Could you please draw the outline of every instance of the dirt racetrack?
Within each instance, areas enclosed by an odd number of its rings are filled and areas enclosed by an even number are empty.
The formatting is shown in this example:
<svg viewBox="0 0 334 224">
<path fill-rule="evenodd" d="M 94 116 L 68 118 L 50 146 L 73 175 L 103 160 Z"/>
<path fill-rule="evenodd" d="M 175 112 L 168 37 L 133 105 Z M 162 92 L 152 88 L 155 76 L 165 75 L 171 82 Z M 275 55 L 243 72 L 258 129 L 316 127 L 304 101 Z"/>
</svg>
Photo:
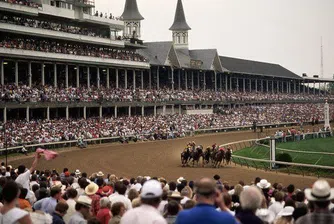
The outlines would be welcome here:
<svg viewBox="0 0 334 224">
<path fill-rule="evenodd" d="M 190 167 L 184 168 L 180 166 L 180 153 L 188 141 L 195 141 L 197 145 L 202 144 L 203 146 L 212 145 L 213 143 L 222 144 L 240 140 L 255 138 L 258 136 L 250 131 L 246 132 L 232 132 L 198 136 L 180 139 L 139 143 L 94 145 L 90 146 L 86 149 L 72 149 L 61 152 L 59 157 L 52 161 L 47 161 L 42 158 L 37 169 L 56 169 L 60 171 L 65 167 L 69 168 L 72 171 L 79 169 L 85 172 L 89 175 L 94 172 L 103 171 L 106 176 L 107 173 L 125 177 L 135 177 L 139 175 L 146 176 L 151 176 L 164 177 L 168 180 L 175 180 L 180 176 L 184 177 L 188 180 L 194 180 L 200 177 L 206 176 L 211 177 L 215 174 L 219 174 L 222 178 L 231 184 L 235 184 L 240 180 L 244 180 L 248 185 L 257 176 L 268 179 L 272 183 L 277 182 L 285 184 L 294 183 L 297 187 L 302 188 L 310 186 L 317 179 L 312 177 L 304 177 L 295 175 L 279 174 L 246 168 L 233 165 L 217 169 L 211 168 L 192 168 Z M 24 163 L 28 168 L 32 161 L 32 157 L 23 157 L 19 158 L 11 158 L 9 163 L 14 167 Z M 329 179 L 331 186 L 334 186 L 334 180 Z"/>
</svg>

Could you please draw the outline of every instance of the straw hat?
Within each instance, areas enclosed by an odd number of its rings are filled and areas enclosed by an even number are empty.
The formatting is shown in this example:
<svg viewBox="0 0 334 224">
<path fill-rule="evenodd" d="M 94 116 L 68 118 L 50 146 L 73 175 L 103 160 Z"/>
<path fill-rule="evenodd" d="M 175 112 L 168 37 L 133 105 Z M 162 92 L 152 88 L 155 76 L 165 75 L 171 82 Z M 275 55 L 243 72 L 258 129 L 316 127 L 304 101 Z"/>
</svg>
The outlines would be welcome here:
<svg viewBox="0 0 334 224">
<path fill-rule="evenodd" d="M 181 194 L 178 192 L 174 192 L 176 191 L 172 192 L 172 194 L 167 196 L 169 197 L 167 198 L 178 200 L 182 200 L 183 199 L 183 195 L 182 197 Z"/>
<path fill-rule="evenodd" d="M 278 213 L 278 216 L 292 216 L 295 209 L 293 209 L 295 208 L 291 206 L 288 206 L 284 207 L 282 211 Z"/>
<path fill-rule="evenodd" d="M 85 194 L 88 195 L 93 195 L 97 193 L 95 192 L 97 192 L 99 188 L 97 184 L 93 183 L 91 183 L 87 186 L 86 186 L 85 190 Z"/>
<path fill-rule="evenodd" d="M 320 179 L 322 180 L 317 180 L 314 184 L 312 188 L 305 189 L 305 194 L 306 198 L 310 201 L 329 201 L 333 199 L 334 199 L 334 188 L 331 188 L 329 184 L 326 180 L 324 180 Z"/>
<path fill-rule="evenodd" d="M 98 177 L 103 177 L 104 175 L 102 171 L 100 171 L 95 175 Z"/>
<path fill-rule="evenodd" d="M 80 204 L 84 205 L 88 207 L 91 207 L 92 199 L 87 196 L 83 195 L 79 196 L 76 202 Z"/>
<path fill-rule="evenodd" d="M 80 175 L 81 173 L 79 169 L 78 169 L 75 171 L 75 175 Z"/>
</svg>

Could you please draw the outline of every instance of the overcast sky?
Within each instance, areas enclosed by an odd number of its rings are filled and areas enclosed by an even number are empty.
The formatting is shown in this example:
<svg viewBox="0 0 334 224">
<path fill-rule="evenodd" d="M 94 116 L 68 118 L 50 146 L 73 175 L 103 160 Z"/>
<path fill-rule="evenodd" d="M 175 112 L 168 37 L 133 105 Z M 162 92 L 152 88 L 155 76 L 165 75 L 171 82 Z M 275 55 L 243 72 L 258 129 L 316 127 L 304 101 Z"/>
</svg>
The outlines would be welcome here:
<svg viewBox="0 0 334 224">
<path fill-rule="evenodd" d="M 334 0 L 183 0 L 187 21 L 191 28 L 189 40 L 190 49 L 211 48 L 216 48 L 220 55 L 268 62 L 277 63 L 300 75 L 305 72 L 310 76 L 315 74 L 320 75 L 320 41 L 322 35 L 324 50 L 324 77 L 332 79 L 334 71 Z M 177 0 L 137 0 L 140 12 L 145 19 L 142 23 L 142 38 L 146 41 L 168 41 L 172 39 L 169 29 L 173 22 Z M 110 12 L 117 16 L 121 15 L 124 8 L 125 0 L 95 0 L 97 11 Z"/>
</svg>

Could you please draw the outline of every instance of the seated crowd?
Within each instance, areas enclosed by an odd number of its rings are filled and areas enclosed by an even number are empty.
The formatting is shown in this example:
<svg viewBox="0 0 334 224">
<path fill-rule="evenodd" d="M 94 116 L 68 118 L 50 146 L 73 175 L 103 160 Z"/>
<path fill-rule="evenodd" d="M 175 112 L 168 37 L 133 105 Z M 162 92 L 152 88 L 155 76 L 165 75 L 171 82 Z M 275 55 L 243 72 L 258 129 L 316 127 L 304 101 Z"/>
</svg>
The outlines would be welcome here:
<svg viewBox="0 0 334 224">
<path fill-rule="evenodd" d="M 107 47 L 101 47 L 78 43 L 68 43 L 55 40 L 45 40 L 30 38 L 23 38 L 3 36 L 0 42 L 0 47 L 6 48 L 10 48 L 26 50 L 37 51 L 52 53 L 67 54 L 84 56 L 105 58 L 123 60 L 133 61 L 146 62 L 147 60 L 142 56 L 134 51 L 132 51 Z"/>
<path fill-rule="evenodd" d="M 137 89 L 107 88 L 103 86 L 99 88 L 92 86 L 88 88 L 84 86 L 78 88 L 74 87 L 65 88 L 61 87 L 55 87 L 50 85 L 42 86 L 30 87 L 26 85 L 20 85 L 18 86 L 10 84 L 6 85 L 0 86 L 0 101 L 31 102 L 95 102 L 93 101 L 132 102 L 136 101 L 143 102 L 157 102 L 180 101 L 204 101 L 227 102 L 236 102 L 255 101 L 259 102 L 266 101 L 297 101 L 334 100 L 334 96 L 331 95 L 327 96 L 321 95 L 295 94 L 248 92 L 246 93 L 233 91 L 223 92 L 208 90 L 175 90 L 164 88 L 158 90 L 154 89 Z"/>
<path fill-rule="evenodd" d="M 5 2 L 7 2 L 13 4 L 17 4 L 31 7 L 38 8 L 39 6 L 39 5 L 31 0 L 0 0 L 0 1 Z"/>
<path fill-rule="evenodd" d="M 0 220 L 7 224 L 37 224 L 41 223 L 46 224 L 120 224 L 198 224 L 216 224 L 220 223 L 231 224 L 312 224 L 316 223 L 323 224 L 334 223 L 334 190 L 326 180 L 320 179 L 313 184 L 312 188 L 298 189 L 292 184 L 286 186 L 281 183 L 272 184 L 265 179 L 256 177 L 254 181 L 248 184 L 242 180 L 234 185 L 216 175 L 212 178 L 202 178 L 192 181 L 181 177 L 176 180 L 167 180 L 162 177 L 139 176 L 135 178 L 127 177 L 118 177 L 112 174 L 106 175 L 100 171 L 89 176 L 80 170 L 70 171 L 65 167 L 61 173 L 56 170 L 35 170 L 41 155 L 36 153 L 30 170 L 21 164 L 16 170 L 10 166 L 0 168 L 1 172 L 0 183 L 1 188 L 0 199 Z"/>
<path fill-rule="evenodd" d="M 23 26 L 28 27 L 38 28 L 56 31 L 59 31 L 74 34 L 84 35 L 96 37 L 107 38 L 109 37 L 100 33 L 99 34 L 97 33 L 92 29 L 80 27 L 73 25 L 64 24 L 59 23 L 40 20 L 15 16 L 11 16 L 5 15 L 0 14 L 0 22 Z"/>
<path fill-rule="evenodd" d="M 182 137 L 204 129 L 250 126 L 256 121 L 258 125 L 265 124 L 280 124 L 286 122 L 293 123 L 297 123 L 302 126 L 302 122 L 311 122 L 315 115 L 319 121 L 323 120 L 323 104 L 272 104 L 274 105 L 252 106 L 246 106 L 228 109 L 221 108 L 220 113 L 215 114 L 197 115 L 176 114 L 172 115 L 118 117 L 77 119 L 38 120 L 24 121 L 17 120 L 7 121 L 6 126 L 6 136 L 8 147 L 29 144 L 39 144 L 43 143 L 96 138 L 122 136 L 120 137 L 132 136 L 140 141 L 153 140 L 157 140 Z M 3 148 L 5 140 L 4 132 L 0 132 L 0 148 Z M 301 134 L 314 131 L 312 130 L 300 130 Z M 331 111 L 334 111 L 334 105 L 331 105 Z"/>
</svg>

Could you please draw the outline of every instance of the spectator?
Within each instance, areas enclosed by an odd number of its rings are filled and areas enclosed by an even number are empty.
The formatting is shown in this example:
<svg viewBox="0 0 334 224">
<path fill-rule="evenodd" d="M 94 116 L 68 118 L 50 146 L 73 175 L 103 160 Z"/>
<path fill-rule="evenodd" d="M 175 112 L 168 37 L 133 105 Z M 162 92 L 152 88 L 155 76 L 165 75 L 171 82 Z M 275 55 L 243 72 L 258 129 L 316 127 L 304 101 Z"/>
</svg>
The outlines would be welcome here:
<svg viewBox="0 0 334 224">
<path fill-rule="evenodd" d="M 51 188 L 50 197 L 45 199 L 41 202 L 41 209 L 44 212 L 52 215 L 55 210 L 56 206 L 58 202 L 61 198 L 61 188 L 60 188 L 56 186 L 56 187 Z"/>
<path fill-rule="evenodd" d="M 92 182 L 85 188 L 85 194 L 92 200 L 91 205 L 91 211 L 94 217 L 95 216 L 96 216 L 100 208 L 100 196 L 96 194 L 99 188 L 98 185 Z"/>
<path fill-rule="evenodd" d="M 145 182 L 142 188 L 141 193 L 141 206 L 130 210 L 125 213 L 121 220 L 121 224 L 130 224 L 134 223 L 141 224 L 167 224 L 166 220 L 160 215 L 157 209 L 160 203 L 163 190 L 162 190 L 160 182 L 154 180 L 150 180 Z"/>
<path fill-rule="evenodd" d="M 109 199 L 111 203 L 111 205 L 116 202 L 122 202 L 125 206 L 126 210 L 132 209 L 132 204 L 130 200 L 125 195 L 127 189 L 123 182 L 119 181 L 115 183 L 115 193 L 109 196 Z"/>
<path fill-rule="evenodd" d="M 284 206 L 284 200 L 283 202 L 284 197 L 284 193 L 282 192 L 276 192 L 274 196 L 275 200 L 272 204 L 273 205 L 270 205 L 268 209 L 274 213 L 276 218 L 278 213 L 282 211 Z"/>
<path fill-rule="evenodd" d="M 317 180 L 313 185 L 312 189 L 306 189 L 305 192 L 306 197 L 314 206 L 314 211 L 304 216 L 299 218 L 296 223 L 297 224 L 309 224 L 314 223 L 321 224 L 334 223 L 334 214 L 330 214 L 328 207 L 330 203 L 330 202 L 334 197 L 334 188 L 331 188 L 329 184 L 326 180 Z"/>
<path fill-rule="evenodd" d="M 294 208 L 290 206 L 286 206 L 279 214 L 279 217 L 275 223 L 276 224 L 292 224 L 294 223 L 293 218 L 293 213 L 295 209 Z"/>
<path fill-rule="evenodd" d="M 188 200 L 184 205 L 184 209 L 193 209 L 191 208 L 195 207 L 196 203 L 194 200 Z"/>
<path fill-rule="evenodd" d="M 26 190 L 28 189 L 23 188 L 21 190 L 20 188 L 20 193 L 18 201 L 19 207 L 20 209 L 27 210 L 31 210 L 32 207 L 28 200 L 25 199 L 28 191 Z"/>
<path fill-rule="evenodd" d="M 16 208 L 16 204 L 19 192 L 19 189 L 18 184 L 12 181 L 8 181 L 4 186 L 2 190 L 3 200 L 3 206 L 0 210 L 1 214 L 1 219 L 3 223 L 9 224 L 13 224 L 17 223 L 22 224 L 32 224 L 29 213 L 26 211 Z"/>
<path fill-rule="evenodd" d="M 112 215 L 112 219 L 109 222 L 109 224 L 120 224 L 122 216 L 123 216 L 126 210 L 125 211 L 125 207 L 123 203 L 121 202 L 117 202 L 113 204 L 111 208 Z"/>
<path fill-rule="evenodd" d="M 111 210 L 111 205 L 110 200 L 106 197 L 104 197 L 100 199 L 100 209 L 97 214 L 96 218 L 100 221 L 101 224 L 108 224 L 110 219 L 111 219 L 111 213 L 110 208 Z"/>
<path fill-rule="evenodd" d="M 63 218 L 66 224 L 67 223 L 68 223 L 70 219 L 70 217 L 74 214 L 76 210 L 75 209 L 76 201 L 78 194 L 76 190 L 71 188 L 67 190 L 66 193 L 68 200 L 67 198 L 66 202 L 68 206 L 68 209 L 66 214 Z"/>
<path fill-rule="evenodd" d="M 92 199 L 87 196 L 79 196 L 75 207 L 76 211 L 72 216 L 70 219 L 68 224 L 79 224 L 83 223 L 84 224 L 88 218 L 90 213 L 90 209 L 92 201 Z"/>
<path fill-rule="evenodd" d="M 231 223 L 236 223 L 236 220 L 227 212 L 225 212 L 225 208 L 222 197 L 216 188 L 216 185 L 214 181 L 208 178 L 203 178 L 195 183 L 195 196 L 198 204 L 194 208 L 187 210 L 181 211 L 178 215 L 176 222 L 177 224 L 198 223 L 221 223 L 223 220 L 225 224 Z M 218 205 L 221 208 L 222 212 L 216 211 L 214 205 Z"/>
<path fill-rule="evenodd" d="M 260 208 L 261 206 L 263 196 L 262 195 L 259 189 L 256 187 L 251 186 L 243 191 L 240 195 L 240 199 L 242 210 L 237 215 L 236 213 L 236 218 L 240 220 L 241 223 L 246 224 L 263 224 L 262 220 L 258 217 L 255 214 L 256 210 Z"/>
<path fill-rule="evenodd" d="M 167 209 L 166 220 L 168 224 L 174 224 L 176 222 L 177 214 L 179 213 L 180 209 L 181 208 L 179 203 L 176 201 L 173 200 L 169 201 L 167 205 Z"/>
<path fill-rule="evenodd" d="M 67 203 L 63 202 L 58 202 L 55 208 L 55 210 L 52 215 L 53 219 L 53 224 L 65 224 L 65 222 L 63 218 L 65 214 L 66 214 L 69 207 Z"/>
</svg>

